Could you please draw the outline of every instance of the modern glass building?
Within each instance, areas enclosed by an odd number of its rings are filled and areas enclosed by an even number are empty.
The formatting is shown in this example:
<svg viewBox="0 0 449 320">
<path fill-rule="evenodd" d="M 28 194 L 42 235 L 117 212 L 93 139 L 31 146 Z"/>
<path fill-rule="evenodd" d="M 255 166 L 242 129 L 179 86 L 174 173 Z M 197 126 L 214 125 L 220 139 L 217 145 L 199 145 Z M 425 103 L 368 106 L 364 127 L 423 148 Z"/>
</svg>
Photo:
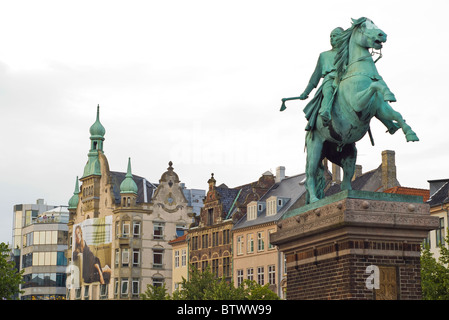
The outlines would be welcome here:
<svg viewBox="0 0 449 320">
<path fill-rule="evenodd" d="M 65 250 L 67 250 L 68 236 L 68 228 L 69 212 L 67 207 L 63 207 L 49 206 L 44 204 L 42 199 L 39 199 L 36 204 L 23 204 L 14 206 L 14 213 L 13 248 L 16 264 L 20 270 L 24 270 L 23 276 L 25 283 L 21 286 L 21 290 L 25 292 L 18 297 L 23 300 L 50 300 L 65 299 L 66 293 L 66 276 L 67 260 L 65 256 Z"/>
</svg>

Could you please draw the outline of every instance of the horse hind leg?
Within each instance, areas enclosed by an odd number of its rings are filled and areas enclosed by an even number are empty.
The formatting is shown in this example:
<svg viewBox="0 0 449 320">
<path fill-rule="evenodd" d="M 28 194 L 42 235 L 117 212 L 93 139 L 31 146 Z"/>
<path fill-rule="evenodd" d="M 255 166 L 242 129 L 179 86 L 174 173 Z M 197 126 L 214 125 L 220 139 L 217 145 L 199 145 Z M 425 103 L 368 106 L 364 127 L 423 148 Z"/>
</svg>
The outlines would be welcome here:
<svg viewBox="0 0 449 320">
<path fill-rule="evenodd" d="M 344 155 L 341 160 L 341 166 L 343 170 L 343 179 L 341 185 L 341 190 L 352 190 L 351 182 L 355 172 L 357 154 L 357 150 L 354 143 L 346 145 L 343 149 L 342 154 Z"/>
<path fill-rule="evenodd" d="M 322 198 L 323 198 L 323 191 L 324 187 L 320 181 L 323 179 L 324 170 L 319 166 L 322 166 L 321 159 L 322 161 L 322 156 L 323 142 L 320 141 L 316 135 L 307 134 L 306 139 L 307 156 L 306 159 L 306 187 L 308 194 L 308 202 L 311 203 L 315 202 Z"/>
<path fill-rule="evenodd" d="M 343 172 L 343 177 L 342 181 L 340 185 L 342 191 L 345 190 L 352 190 L 351 182 L 354 175 L 356 163 L 357 154 L 357 150 L 355 146 L 355 143 L 344 145 L 340 152 L 336 151 L 337 147 L 335 144 L 329 143 L 326 146 L 326 150 L 325 154 L 328 159 L 329 160 L 342 168 Z"/>
<path fill-rule="evenodd" d="M 378 109 L 377 116 L 382 122 L 386 120 L 393 120 L 397 122 L 400 127 L 401 127 L 404 134 L 407 142 L 414 141 L 419 141 L 419 139 L 417 135 L 405 121 L 400 113 L 394 110 L 389 104 L 385 102 L 386 103 L 382 103 L 381 107 Z"/>
</svg>

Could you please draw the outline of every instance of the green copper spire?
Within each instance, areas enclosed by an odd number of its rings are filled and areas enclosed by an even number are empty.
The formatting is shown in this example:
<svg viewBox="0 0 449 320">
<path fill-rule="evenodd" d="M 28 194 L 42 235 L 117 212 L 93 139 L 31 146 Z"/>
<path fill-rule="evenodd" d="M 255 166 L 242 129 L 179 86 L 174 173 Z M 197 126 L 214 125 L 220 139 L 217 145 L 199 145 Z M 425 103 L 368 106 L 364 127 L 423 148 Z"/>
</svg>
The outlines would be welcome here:
<svg viewBox="0 0 449 320">
<path fill-rule="evenodd" d="M 79 199 L 79 192 L 80 194 L 79 188 L 78 175 L 76 179 L 76 184 L 74 192 L 68 203 L 69 207 L 68 206 L 69 211 L 71 209 L 76 209 L 78 205 Z"/>
<path fill-rule="evenodd" d="M 95 123 L 90 127 L 91 140 L 92 139 L 97 139 L 104 140 L 105 130 L 105 129 L 99 120 L 99 105 L 97 105 L 97 115 Z"/>
<path fill-rule="evenodd" d="M 132 193 L 137 194 L 138 189 L 137 185 L 133 179 L 133 176 L 131 172 L 131 161 L 129 157 L 128 164 L 127 173 L 125 178 L 122 182 L 120 186 L 120 192 L 121 194 L 128 193 Z"/>
<path fill-rule="evenodd" d="M 90 128 L 90 133 L 91 147 L 88 154 L 88 161 L 84 169 L 83 178 L 91 175 L 101 175 L 101 171 L 100 164 L 98 156 L 99 151 L 103 152 L 103 145 L 105 130 L 99 119 L 99 106 L 98 104 L 97 109 L 96 121 Z"/>
</svg>

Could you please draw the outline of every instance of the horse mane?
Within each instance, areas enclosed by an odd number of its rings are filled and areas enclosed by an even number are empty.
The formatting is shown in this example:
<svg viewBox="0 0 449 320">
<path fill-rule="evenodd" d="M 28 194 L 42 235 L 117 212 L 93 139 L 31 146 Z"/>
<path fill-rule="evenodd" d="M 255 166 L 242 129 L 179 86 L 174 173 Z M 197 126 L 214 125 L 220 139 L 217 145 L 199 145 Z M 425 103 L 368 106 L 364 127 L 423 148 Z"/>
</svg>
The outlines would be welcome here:
<svg viewBox="0 0 449 320">
<path fill-rule="evenodd" d="M 340 82 L 340 80 L 346 72 L 346 68 L 348 64 L 349 60 L 349 45 L 351 37 L 354 31 L 360 27 L 368 18 L 363 17 L 356 20 L 352 19 L 353 22 L 351 27 L 345 30 L 337 37 L 336 42 L 337 52 L 336 56 L 334 60 L 334 64 L 336 68 L 337 76 L 337 82 Z"/>
</svg>

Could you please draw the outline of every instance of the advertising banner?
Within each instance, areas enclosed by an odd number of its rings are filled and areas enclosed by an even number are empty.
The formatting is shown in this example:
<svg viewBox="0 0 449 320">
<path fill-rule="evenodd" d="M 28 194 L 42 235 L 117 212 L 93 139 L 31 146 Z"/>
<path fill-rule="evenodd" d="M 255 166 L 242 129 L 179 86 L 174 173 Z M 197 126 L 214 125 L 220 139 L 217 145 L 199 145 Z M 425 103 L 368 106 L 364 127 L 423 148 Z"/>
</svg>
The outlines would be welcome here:
<svg viewBox="0 0 449 320">
<path fill-rule="evenodd" d="M 101 284 L 109 284 L 111 276 L 111 271 L 110 267 L 111 263 L 112 225 L 112 216 L 107 216 L 102 218 L 96 218 L 88 219 L 80 223 L 73 226 L 72 245 L 72 261 L 68 271 L 70 275 L 67 280 L 67 286 L 70 288 L 78 288 L 82 285 L 97 282 Z"/>
</svg>

